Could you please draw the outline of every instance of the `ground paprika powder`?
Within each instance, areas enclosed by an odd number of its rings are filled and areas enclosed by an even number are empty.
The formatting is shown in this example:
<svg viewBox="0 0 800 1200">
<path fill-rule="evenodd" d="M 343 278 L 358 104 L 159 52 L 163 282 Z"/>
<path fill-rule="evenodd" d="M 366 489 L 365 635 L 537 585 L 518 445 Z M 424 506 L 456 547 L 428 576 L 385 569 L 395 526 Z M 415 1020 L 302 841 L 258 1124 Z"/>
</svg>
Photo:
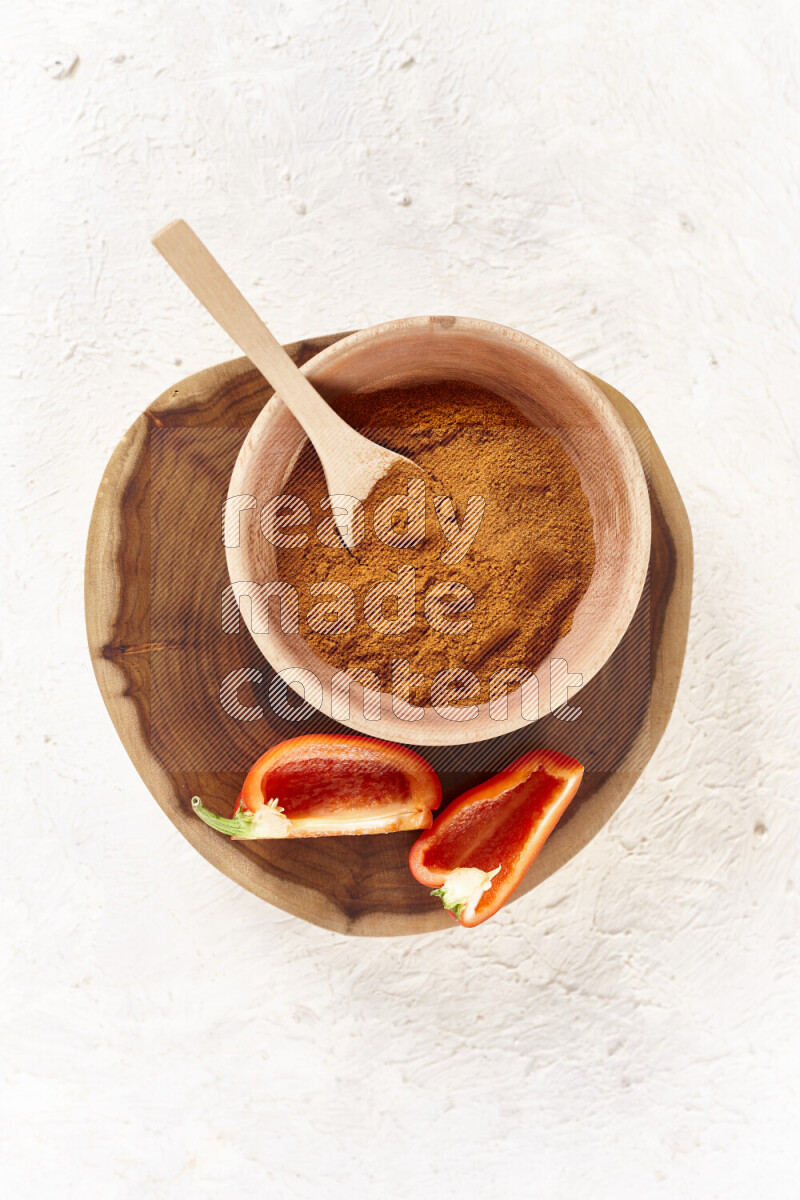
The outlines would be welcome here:
<svg viewBox="0 0 800 1200">
<path fill-rule="evenodd" d="M 348 423 L 369 438 L 411 458 L 419 471 L 397 470 L 379 484 L 365 504 L 364 536 L 351 553 L 335 536 L 321 541 L 316 531 L 330 507 L 322 468 L 310 443 L 305 446 L 282 492 L 305 501 L 313 515 L 304 544 L 278 548 L 278 574 L 298 590 L 302 635 L 321 658 L 340 669 L 373 671 L 384 691 L 391 691 L 392 662 L 404 658 L 413 672 L 409 700 L 420 707 L 437 701 L 435 678 L 441 671 L 467 671 L 462 682 L 449 682 L 445 704 L 480 704 L 489 698 L 489 679 L 502 669 L 536 668 L 570 627 L 575 608 L 588 587 L 595 561 L 592 515 L 577 472 L 558 438 L 536 427 L 508 401 L 479 386 L 459 381 L 441 381 L 338 397 L 330 403 Z M 405 507 L 390 497 L 412 493 L 415 499 Z"/>
</svg>

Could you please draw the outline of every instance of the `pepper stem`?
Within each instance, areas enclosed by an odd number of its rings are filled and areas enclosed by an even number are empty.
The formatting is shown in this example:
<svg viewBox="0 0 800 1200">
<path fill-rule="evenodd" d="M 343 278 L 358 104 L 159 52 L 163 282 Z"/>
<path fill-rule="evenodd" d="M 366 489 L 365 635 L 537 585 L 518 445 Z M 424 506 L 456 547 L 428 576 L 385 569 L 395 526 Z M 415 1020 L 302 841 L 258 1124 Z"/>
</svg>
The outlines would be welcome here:
<svg viewBox="0 0 800 1200">
<path fill-rule="evenodd" d="M 440 898 L 444 908 L 452 913 L 459 920 L 466 909 L 466 916 L 472 917 L 483 894 L 491 888 L 494 877 L 498 874 L 501 868 L 499 866 L 489 873 L 477 868 L 458 868 L 450 872 L 442 886 L 432 891 L 431 895 Z"/>
<path fill-rule="evenodd" d="M 210 827 L 235 839 L 281 838 L 289 836 L 290 824 L 276 798 L 272 799 L 255 813 L 242 806 L 229 818 L 220 816 L 205 806 L 196 795 L 191 801 L 193 811 Z"/>
<path fill-rule="evenodd" d="M 232 818 L 225 818 L 215 813 L 204 805 L 199 797 L 193 796 L 191 802 L 193 811 L 211 828 L 234 837 L 245 838 L 254 836 L 252 831 L 253 821 L 253 814 L 248 810 L 242 807 Z"/>
</svg>

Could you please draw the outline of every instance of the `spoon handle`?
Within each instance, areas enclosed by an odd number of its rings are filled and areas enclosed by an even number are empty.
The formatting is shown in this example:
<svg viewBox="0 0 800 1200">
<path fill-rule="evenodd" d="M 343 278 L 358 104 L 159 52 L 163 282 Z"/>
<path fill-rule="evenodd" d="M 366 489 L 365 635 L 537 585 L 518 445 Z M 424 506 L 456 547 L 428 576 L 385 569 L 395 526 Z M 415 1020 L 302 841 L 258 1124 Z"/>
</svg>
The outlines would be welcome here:
<svg viewBox="0 0 800 1200">
<path fill-rule="evenodd" d="M 185 221 L 176 219 L 153 236 L 152 243 L 194 295 L 266 378 L 317 447 L 344 440 L 346 446 L 356 435 L 327 404 L 298 368 L 205 246 Z"/>
</svg>

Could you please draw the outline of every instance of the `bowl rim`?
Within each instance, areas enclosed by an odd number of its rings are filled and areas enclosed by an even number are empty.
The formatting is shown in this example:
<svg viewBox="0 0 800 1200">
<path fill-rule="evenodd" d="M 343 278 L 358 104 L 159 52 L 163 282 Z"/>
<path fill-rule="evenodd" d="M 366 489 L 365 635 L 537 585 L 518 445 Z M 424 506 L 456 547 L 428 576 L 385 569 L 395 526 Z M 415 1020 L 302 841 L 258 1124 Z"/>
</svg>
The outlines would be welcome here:
<svg viewBox="0 0 800 1200">
<path fill-rule="evenodd" d="M 437 327 L 443 331 L 455 330 L 485 338 L 506 340 L 533 357 L 544 361 L 590 404 L 603 426 L 614 434 L 619 445 L 626 449 L 631 466 L 628 487 L 633 509 L 637 513 L 640 548 L 629 587 L 631 599 L 619 628 L 609 629 L 591 670 L 582 672 L 581 686 L 570 693 L 570 701 L 597 675 L 613 653 L 627 629 L 639 603 L 649 568 L 652 528 L 649 492 L 644 466 L 630 433 L 616 409 L 593 378 L 560 352 L 531 335 L 514 328 L 480 318 L 441 315 L 400 317 L 349 333 L 308 359 L 299 369 L 310 379 L 326 366 L 367 344 Z M 502 722 L 502 727 L 483 731 L 475 726 L 481 722 L 459 722 L 448 720 L 426 708 L 426 720 L 412 722 L 384 714 L 383 699 L 379 731 L 357 708 L 347 720 L 331 716 L 329 689 L 323 684 L 322 704 L 309 703 L 328 718 L 360 734 L 418 746 L 443 746 L 490 740 L 535 724 L 551 712 L 549 689 L 543 702 L 541 687 L 537 721 L 524 718 L 521 713 Z M 289 421 L 294 419 L 285 406 L 273 404 L 277 394 L 273 392 L 246 433 L 233 467 L 226 499 L 245 493 L 244 478 L 259 441 L 281 411 Z M 257 648 L 275 672 L 292 671 L 299 664 L 290 660 L 270 634 L 254 634 L 245 618 L 246 627 Z M 241 547 L 225 547 L 229 579 L 234 583 L 242 578 Z M 286 681 L 300 697 L 306 698 L 296 683 Z M 508 691 L 509 710 L 519 688 Z"/>
</svg>

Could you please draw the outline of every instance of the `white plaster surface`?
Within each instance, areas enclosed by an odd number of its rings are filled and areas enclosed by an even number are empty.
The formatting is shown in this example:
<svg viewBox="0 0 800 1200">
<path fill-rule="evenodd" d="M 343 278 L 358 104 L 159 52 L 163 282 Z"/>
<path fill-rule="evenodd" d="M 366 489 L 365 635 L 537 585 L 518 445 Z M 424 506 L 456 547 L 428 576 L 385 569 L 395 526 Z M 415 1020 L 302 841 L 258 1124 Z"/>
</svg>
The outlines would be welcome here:
<svg viewBox="0 0 800 1200">
<path fill-rule="evenodd" d="M 799 948 L 798 685 L 798 22 L 792 0 L 535 0 L 501 3 L 352 0 L 34 1 L 5 7 L 2 83 L 5 597 L 4 629 L 0 1182 L 4 1196 L 87 1200 L 404 1197 L 788 1198 L 798 1196 Z M 533 333 L 617 385 L 642 409 L 684 494 L 695 534 L 696 587 L 687 663 L 673 721 L 645 776 L 606 829 L 564 870 L 481 928 L 413 939 L 349 941 L 273 910 L 215 872 L 173 829 L 139 780 L 106 716 L 85 651 L 81 580 L 86 530 L 98 481 L 112 448 L 143 407 L 174 380 L 237 353 L 148 245 L 149 234 L 178 214 L 190 219 L 284 340 L 419 312 L 486 316 Z"/>
</svg>

